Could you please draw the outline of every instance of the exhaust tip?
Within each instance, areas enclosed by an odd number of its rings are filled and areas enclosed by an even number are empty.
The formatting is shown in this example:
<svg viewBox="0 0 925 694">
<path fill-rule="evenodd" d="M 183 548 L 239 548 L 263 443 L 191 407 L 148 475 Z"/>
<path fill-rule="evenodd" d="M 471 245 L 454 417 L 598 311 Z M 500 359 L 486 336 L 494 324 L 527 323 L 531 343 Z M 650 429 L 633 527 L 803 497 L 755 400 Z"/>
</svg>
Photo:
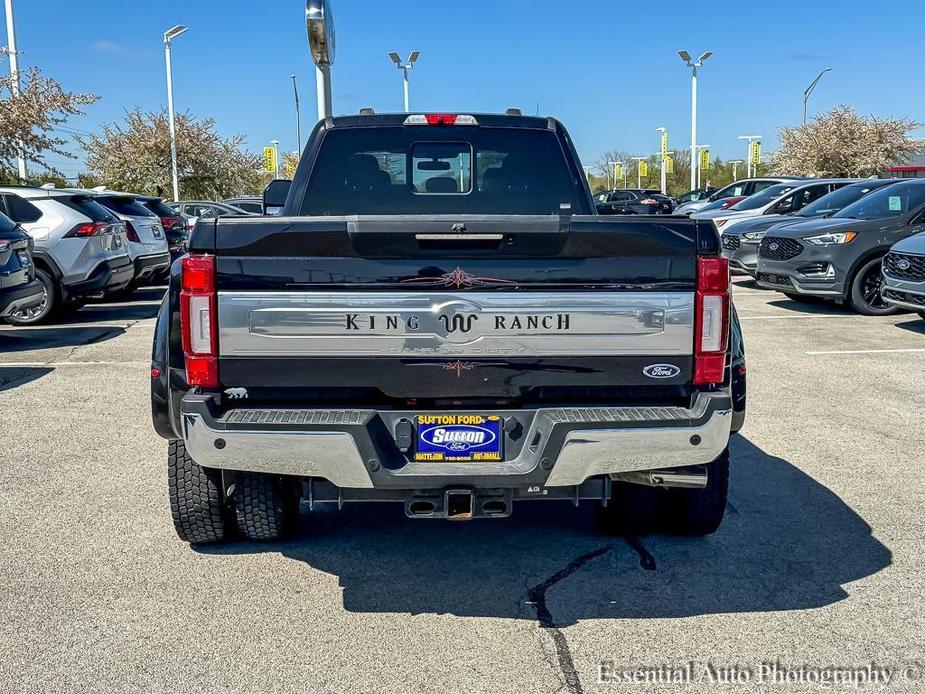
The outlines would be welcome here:
<svg viewBox="0 0 925 694">
<path fill-rule="evenodd" d="M 429 501 L 421 500 L 411 501 L 408 507 L 408 511 L 409 515 L 418 516 L 430 515 L 434 513 L 436 509 L 435 504 Z"/>
<path fill-rule="evenodd" d="M 497 500 L 491 500 L 483 503 L 481 507 L 484 514 L 491 516 L 507 514 L 508 506 L 505 501 Z"/>
</svg>

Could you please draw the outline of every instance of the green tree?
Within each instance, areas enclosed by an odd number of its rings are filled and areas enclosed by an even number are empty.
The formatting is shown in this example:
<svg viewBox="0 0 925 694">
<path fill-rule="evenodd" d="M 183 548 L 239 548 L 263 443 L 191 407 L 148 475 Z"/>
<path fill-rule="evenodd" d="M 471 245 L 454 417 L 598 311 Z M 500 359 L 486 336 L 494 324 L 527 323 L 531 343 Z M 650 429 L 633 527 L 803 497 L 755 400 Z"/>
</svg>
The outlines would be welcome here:
<svg viewBox="0 0 925 694">
<path fill-rule="evenodd" d="M 0 181 L 8 183 L 17 182 L 18 174 L 16 167 L 17 156 L 21 153 L 27 161 L 39 165 L 51 175 L 61 175 L 45 159 L 46 153 L 53 153 L 63 157 L 74 159 L 74 155 L 63 148 L 68 142 L 54 133 L 71 116 L 83 114 L 82 107 L 94 103 L 100 97 L 88 93 L 84 94 L 65 91 L 60 83 L 49 77 L 44 76 L 38 68 L 33 67 L 25 70 L 20 70 L 21 86 L 18 95 L 13 96 L 13 80 L 4 67 L 0 79 Z M 0 46 L 0 59 L 9 54 L 8 48 Z"/>
<path fill-rule="evenodd" d="M 779 128 L 779 147 L 772 158 L 772 168 L 777 173 L 829 177 L 865 177 L 882 173 L 890 167 L 904 163 L 922 150 L 923 141 L 910 137 L 910 132 L 922 124 L 903 118 L 880 118 L 872 116 L 864 117 L 848 106 L 841 105 L 801 126 Z"/>
<path fill-rule="evenodd" d="M 147 194 L 165 194 L 171 190 L 171 163 L 169 127 L 166 111 L 144 113 L 137 108 L 126 113 L 124 123 L 110 123 L 103 126 L 102 134 L 77 137 L 86 154 L 86 161 L 90 174 L 109 188 Z M 226 139 L 216 133 L 214 120 L 210 118 L 198 120 L 188 113 L 175 114 L 179 189 L 181 198 L 214 199 L 260 192 L 266 179 L 262 171 L 262 157 L 241 149 L 245 139 L 239 134 Z"/>
</svg>

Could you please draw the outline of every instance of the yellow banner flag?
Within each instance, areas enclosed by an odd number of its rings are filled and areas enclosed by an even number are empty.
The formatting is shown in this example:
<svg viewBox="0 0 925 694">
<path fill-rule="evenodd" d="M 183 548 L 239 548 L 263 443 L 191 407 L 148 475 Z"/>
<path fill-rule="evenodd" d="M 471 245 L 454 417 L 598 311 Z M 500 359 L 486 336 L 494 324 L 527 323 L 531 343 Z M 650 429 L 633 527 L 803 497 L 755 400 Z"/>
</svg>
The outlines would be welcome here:
<svg viewBox="0 0 925 694">
<path fill-rule="evenodd" d="M 272 146 L 264 147 L 263 154 L 264 152 L 265 173 L 277 173 L 277 166 L 276 149 Z"/>
<path fill-rule="evenodd" d="M 752 165 L 755 166 L 761 163 L 761 142 L 757 140 L 752 143 Z"/>
<path fill-rule="evenodd" d="M 639 173 L 640 177 L 644 178 L 648 178 L 648 166 L 646 161 L 640 159 L 639 164 Z"/>
<path fill-rule="evenodd" d="M 666 173 L 669 174 L 673 174 L 673 157 L 668 156 L 670 157 L 666 157 L 665 161 Z"/>
<path fill-rule="evenodd" d="M 710 169 L 711 164 L 710 157 L 710 153 L 708 149 L 703 149 L 700 153 L 700 169 L 705 171 Z"/>
</svg>

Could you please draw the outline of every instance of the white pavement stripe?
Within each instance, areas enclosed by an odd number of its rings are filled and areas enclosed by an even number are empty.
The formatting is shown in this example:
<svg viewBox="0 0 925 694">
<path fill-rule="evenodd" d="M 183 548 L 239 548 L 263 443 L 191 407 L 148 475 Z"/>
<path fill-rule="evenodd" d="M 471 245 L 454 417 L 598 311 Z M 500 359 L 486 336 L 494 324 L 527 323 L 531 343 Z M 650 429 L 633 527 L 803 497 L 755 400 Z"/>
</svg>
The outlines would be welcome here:
<svg viewBox="0 0 925 694">
<path fill-rule="evenodd" d="M 150 366 L 150 362 L 136 361 L 85 361 L 47 362 L 4 362 L 0 361 L 0 368 L 9 367 L 25 368 L 44 367 L 78 366 L 113 365 L 144 366 Z"/>
<path fill-rule="evenodd" d="M 856 350 L 817 351 L 812 351 L 804 352 L 804 354 L 813 356 L 836 355 L 874 354 L 895 353 L 925 353 L 925 348 L 900 348 L 898 349 L 878 349 Z"/>
<path fill-rule="evenodd" d="M 739 320 L 780 320 L 803 319 L 863 319 L 869 317 L 858 315 L 842 315 L 820 314 L 814 314 L 810 315 L 795 315 L 773 316 L 769 315 L 747 316 L 739 316 Z"/>
</svg>

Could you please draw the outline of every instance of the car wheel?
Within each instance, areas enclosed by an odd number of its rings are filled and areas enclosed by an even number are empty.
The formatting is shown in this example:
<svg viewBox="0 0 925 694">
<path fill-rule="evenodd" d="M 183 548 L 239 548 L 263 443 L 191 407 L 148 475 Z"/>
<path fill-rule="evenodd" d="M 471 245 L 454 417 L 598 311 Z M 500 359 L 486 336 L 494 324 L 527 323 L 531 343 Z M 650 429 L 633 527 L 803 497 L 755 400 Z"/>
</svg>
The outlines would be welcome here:
<svg viewBox="0 0 925 694">
<path fill-rule="evenodd" d="M 292 530 L 298 515 L 298 498 L 289 482 L 279 476 L 262 473 L 240 472 L 235 478 L 234 497 L 235 513 L 239 530 L 247 539 L 257 541 L 271 541 L 279 539 Z"/>
<path fill-rule="evenodd" d="M 852 282 L 848 299 L 852 308 L 859 313 L 872 316 L 888 315 L 898 313 L 899 309 L 885 302 L 882 297 L 883 280 L 881 268 L 882 258 L 878 257 L 868 261 L 857 271 Z"/>
<path fill-rule="evenodd" d="M 192 543 L 212 543 L 224 540 L 226 535 L 224 504 L 220 471 L 200 466 L 190 457 L 182 440 L 175 440 L 168 443 L 168 491 L 173 522 L 178 535 L 182 540 Z"/>
<path fill-rule="evenodd" d="M 702 489 L 676 488 L 668 490 L 666 502 L 667 507 L 666 530 L 675 534 L 693 536 L 703 536 L 715 532 L 720 525 L 725 513 L 728 492 L 729 472 L 729 453 L 727 448 L 716 460 L 706 466 L 708 478 L 706 487 Z"/>
<path fill-rule="evenodd" d="M 656 529 L 665 490 L 648 486 L 615 481 L 611 481 L 611 495 L 606 506 L 599 506 L 599 521 L 603 530 L 611 535 L 630 537 L 639 537 L 651 533 Z"/>
<path fill-rule="evenodd" d="M 42 322 L 53 314 L 59 303 L 59 295 L 56 282 L 52 276 L 43 270 L 36 268 L 36 279 L 43 284 L 43 301 L 37 306 L 15 312 L 6 318 L 7 322 L 14 325 L 34 325 Z"/>
</svg>

